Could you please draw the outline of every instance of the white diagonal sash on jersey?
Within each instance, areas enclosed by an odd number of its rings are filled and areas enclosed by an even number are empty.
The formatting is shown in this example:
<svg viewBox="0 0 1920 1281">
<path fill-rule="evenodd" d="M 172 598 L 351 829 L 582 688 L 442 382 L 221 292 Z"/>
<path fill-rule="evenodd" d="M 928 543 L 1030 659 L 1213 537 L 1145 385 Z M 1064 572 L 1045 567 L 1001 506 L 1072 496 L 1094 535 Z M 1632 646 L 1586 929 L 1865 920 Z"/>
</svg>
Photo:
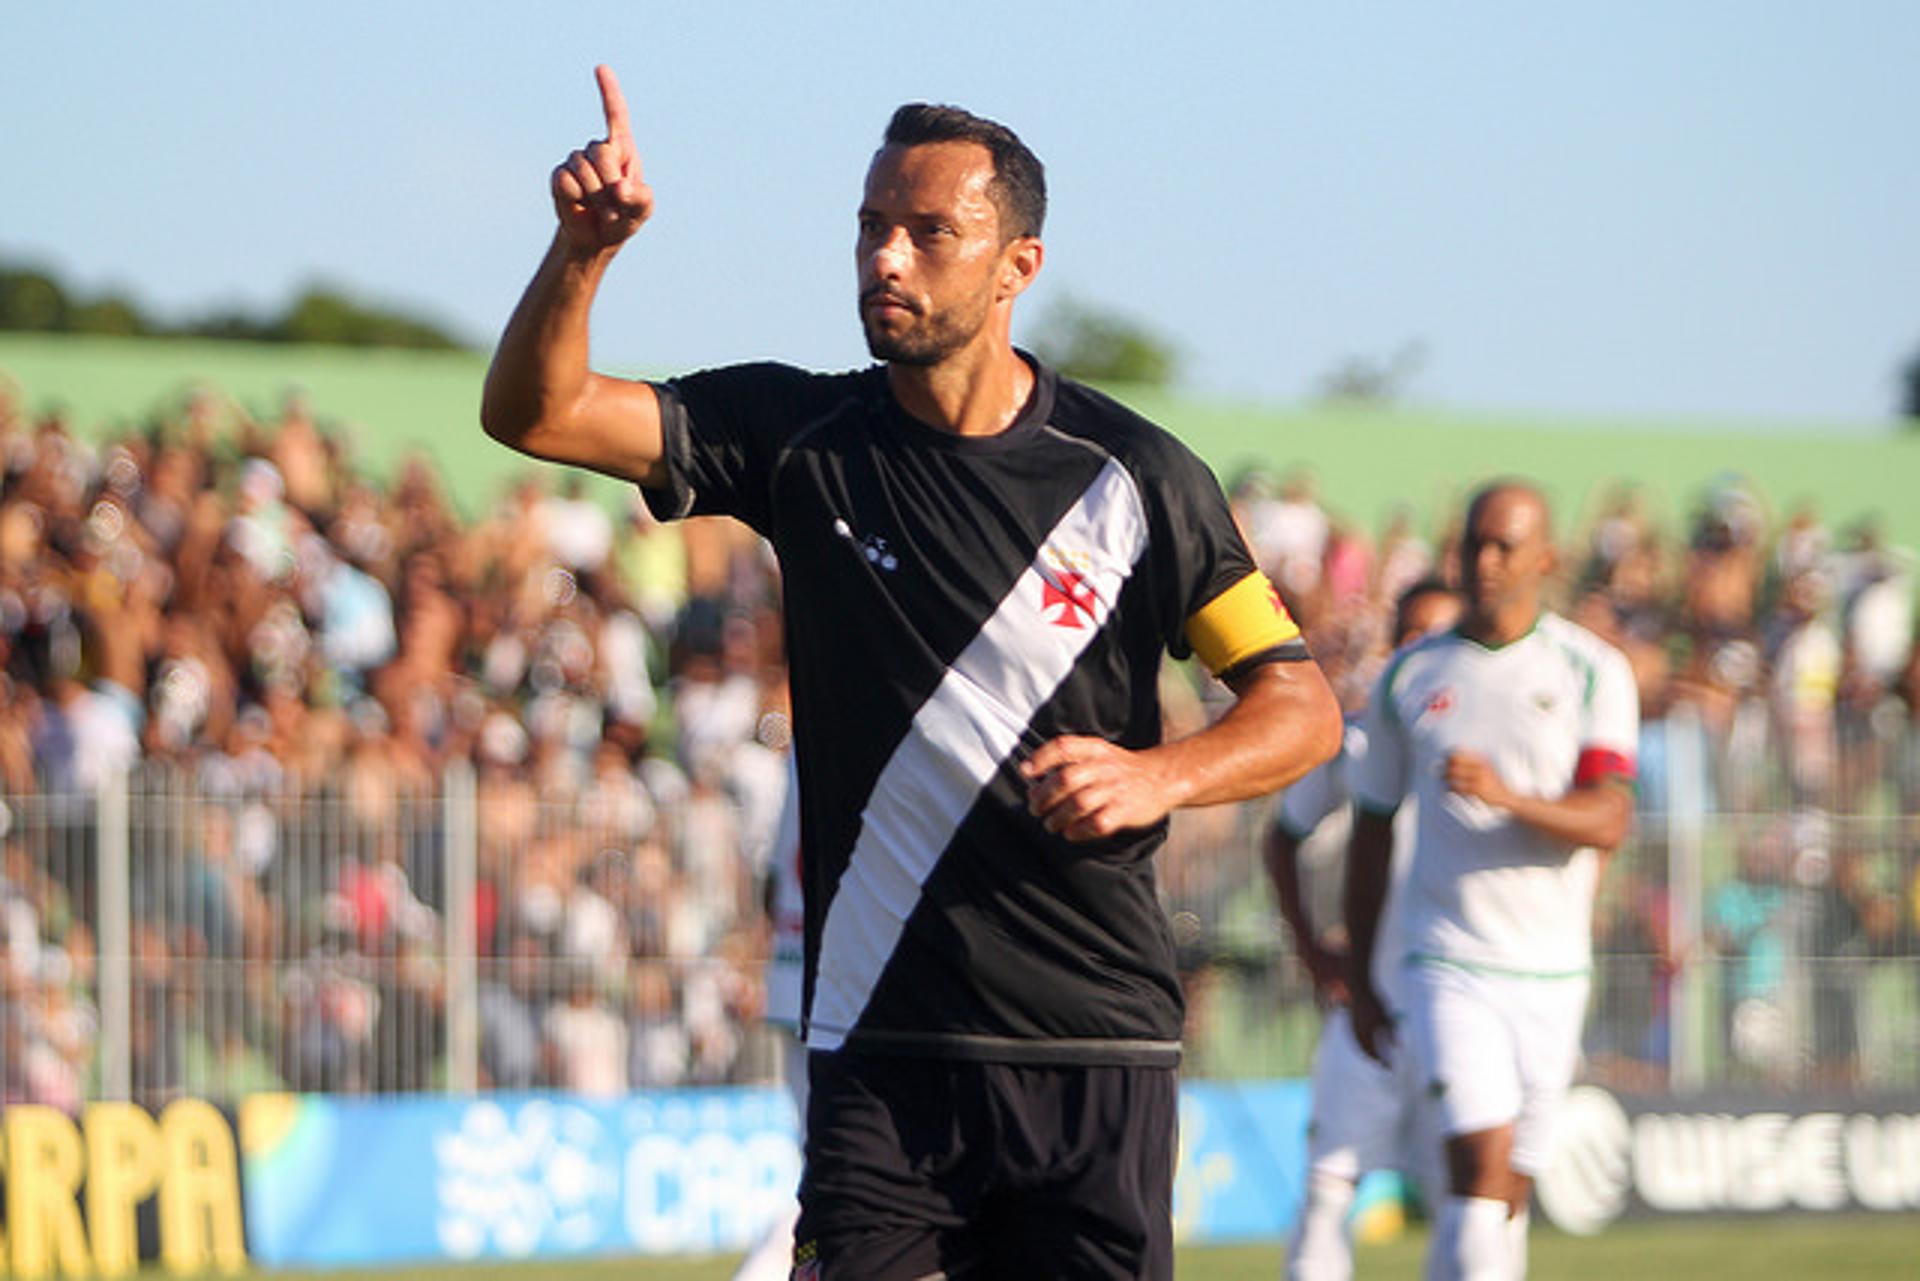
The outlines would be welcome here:
<svg viewBox="0 0 1920 1281">
<path fill-rule="evenodd" d="M 862 816 L 860 833 L 826 916 L 807 1041 L 813 1049 L 836 1050 L 862 1014 L 936 863 L 981 793 L 1103 625 L 1146 545 L 1145 514 L 1130 476 L 1111 459 L 1047 537 L 1035 559 L 946 674 L 879 775 Z"/>
</svg>

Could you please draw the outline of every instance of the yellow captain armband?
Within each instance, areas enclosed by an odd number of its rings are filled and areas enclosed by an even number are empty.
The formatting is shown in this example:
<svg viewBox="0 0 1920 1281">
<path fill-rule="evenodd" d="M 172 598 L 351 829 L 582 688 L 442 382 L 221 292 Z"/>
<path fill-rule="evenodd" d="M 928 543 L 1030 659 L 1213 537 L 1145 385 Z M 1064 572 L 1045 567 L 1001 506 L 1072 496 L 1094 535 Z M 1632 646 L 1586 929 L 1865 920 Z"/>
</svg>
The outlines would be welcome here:
<svg viewBox="0 0 1920 1281">
<path fill-rule="evenodd" d="M 1224 676 L 1251 658 L 1277 650 L 1305 650 L 1299 629 L 1266 574 L 1254 570 L 1211 600 L 1187 620 L 1185 631 L 1188 643 L 1204 665 L 1216 676 Z"/>
</svg>

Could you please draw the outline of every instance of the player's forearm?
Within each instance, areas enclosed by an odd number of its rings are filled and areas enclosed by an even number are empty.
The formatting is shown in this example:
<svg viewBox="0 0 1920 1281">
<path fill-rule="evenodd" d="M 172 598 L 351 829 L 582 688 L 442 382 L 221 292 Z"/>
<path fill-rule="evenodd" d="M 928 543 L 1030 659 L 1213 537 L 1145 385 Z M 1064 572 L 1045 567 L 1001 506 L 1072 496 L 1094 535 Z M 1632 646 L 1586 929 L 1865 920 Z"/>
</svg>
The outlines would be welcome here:
<svg viewBox="0 0 1920 1281">
<path fill-rule="evenodd" d="M 1278 912 L 1297 945 L 1303 952 L 1315 944 L 1311 928 L 1306 918 L 1298 871 L 1298 841 L 1290 832 L 1276 824 L 1269 829 L 1265 854 L 1266 869 L 1273 889 Z"/>
<path fill-rule="evenodd" d="M 1215 722 L 1202 732 L 1151 750 L 1168 785 L 1172 808 L 1195 807 L 1244 800 L 1266 795 L 1293 782 L 1332 757 L 1341 746 L 1342 726 L 1339 706 L 1317 665 L 1309 661 L 1265 664 L 1246 676 L 1236 689 L 1236 702 Z"/>
<path fill-rule="evenodd" d="M 1387 892 L 1392 846 L 1391 818 L 1361 810 L 1356 813 L 1343 888 L 1343 912 L 1349 938 L 1350 985 L 1357 991 L 1372 986 L 1372 955 Z"/>
<path fill-rule="evenodd" d="M 483 397 L 482 422 L 489 435 L 533 457 L 583 467 L 648 487 L 665 483 L 664 438 L 658 399 L 649 383 L 594 374 L 589 367 L 589 312 L 614 249 L 590 251 L 571 247 L 563 236 L 555 241 L 506 328 L 489 372 Z"/>
<path fill-rule="evenodd" d="M 613 253 L 609 250 L 590 255 L 568 250 L 564 238 L 557 236 L 515 309 L 498 344 L 484 386 L 480 420 L 488 435 L 514 448 L 544 458 L 555 458 L 589 388 L 589 320 L 593 301 Z"/>
<path fill-rule="evenodd" d="M 1610 852 L 1624 842 L 1631 827 L 1633 807 L 1631 790 L 1620 783 L 1611 781 L 1576 788 L 1557 798 L 1513 797 L 1505 807 L 1515 820 L 1547 836 L 1566 843 L 1570 849 L 1591 847 Z"/>
</svg>

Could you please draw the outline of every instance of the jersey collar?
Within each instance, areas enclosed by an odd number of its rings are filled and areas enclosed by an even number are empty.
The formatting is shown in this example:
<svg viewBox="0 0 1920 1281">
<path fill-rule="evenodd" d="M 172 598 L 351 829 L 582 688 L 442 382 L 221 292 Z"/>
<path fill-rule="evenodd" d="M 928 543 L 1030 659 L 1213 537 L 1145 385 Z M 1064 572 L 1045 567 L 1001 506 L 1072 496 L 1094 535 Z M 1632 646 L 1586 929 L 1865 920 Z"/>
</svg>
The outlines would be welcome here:
<svg viewBox="0 0 1920 1281">
<path fill-rule="evenodd" d="M 1512 640 L 1503 644 L 1491 644 L 1469 635 L 1457 624 L 1451 629 L 1453 634 L 1461 640 L 1483 651 L 1491 653 L 1508 649 L 1523 642 L 1533 636 L 1539 629 L 1545 615 L 1544 611 L 1538 614 L 1526 630 Z"/>
<path fill-rule="evenodd" d="M 964 436 L 937 428 L 914 417 L 905 411 L 891 393 L 886 379 L 884 366 L 873 366 L 873 380 L 884 409 L 882 417 L 892 431 L 914 444 L 959 453 L 991 453 L 1020 447 L 1036 437 L 1051 418 L 1057 387 L 1057 376 L 1053 370 L 1027 351 L 1016 347 L 1015 352 L 1032 368 L 1034 383 L 1026 404 L 1013 422 L 1000 432 L 990 436 Z"/>
</svg>

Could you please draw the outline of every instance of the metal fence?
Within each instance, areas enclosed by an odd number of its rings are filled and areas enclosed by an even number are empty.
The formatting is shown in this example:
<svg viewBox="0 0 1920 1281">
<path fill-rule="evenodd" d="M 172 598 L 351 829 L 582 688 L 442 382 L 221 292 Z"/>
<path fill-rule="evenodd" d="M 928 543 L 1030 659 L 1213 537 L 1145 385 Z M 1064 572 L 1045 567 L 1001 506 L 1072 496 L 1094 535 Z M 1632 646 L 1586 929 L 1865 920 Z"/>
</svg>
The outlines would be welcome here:
<svg viewBox="0 0 1920 1281">
<path fill-rule="evenodd" d="M 730 797 L 696 782 L 677 792 L 611 769 L 556 799 L 512 772 L 459 770 L 425 781 L 372 760 L 316 782 L 236 763 L 192 773 L 146 766 L 95 795 L 10 797 L 0 849 L 0 1102 L 32 1100 L 69 1108 L 101 1096 L 158 1104 L 182 1094 L 220 1100 L 277 1089 L 364 1093 L 552 1087 L 607 1095 L 632 1088 L 772 1080 L 780 1047 L 761 1023 L 761 966 L 769 944 L 753 850 L 757 821 Z M 1683 714 L 1660 726 L 1635 839 L 1609 866 L 1597 915 L 1595 992 L 1587 1039 L 1589 1076 L 1643 1090 L 1749 1083 L 1839 1090 L 1911 1084 L 1920 1073 L 1920 835 L 1915 740 L 1908 725 L 1895 725 L 1842 811 L 1794 789 L 1790 762 L 1746 766 Z M 1272 909 L 1258 853 L 1266 805 L 1182 813 L 1160 867 L 1190 994 L 1189 1073 L 1216 1076 L 1298 1075 L 1310 1061 L 1319 1014 Z M 1338 896 L 1339 832 L 1306 851 L 1322 911 Z"/>
<path fill-rule="evenodd" d="M 775 1067 L 758 1008 L 766 931 L 731 804 L 695 790 L 667 812 L 638 786 L 589 787 L 561 802 L 535 795 L 522 779 L 457 770 L 423 788 L 376 771 L 310 783 L 275 777 L 260 786 L 148 767 L 90 797 L 32 796 L 9 800 L 0 892 L 0 1101 L 36 1100 L 70 1108 L 91 1097 L 130 1098 L 153 1105 L 183 1094 L 219 1100 L 275 1089 L 363 1093 L 551 1087 L 610 1095 L 628 1088 L 770 1079 Z"/>
</svg>

